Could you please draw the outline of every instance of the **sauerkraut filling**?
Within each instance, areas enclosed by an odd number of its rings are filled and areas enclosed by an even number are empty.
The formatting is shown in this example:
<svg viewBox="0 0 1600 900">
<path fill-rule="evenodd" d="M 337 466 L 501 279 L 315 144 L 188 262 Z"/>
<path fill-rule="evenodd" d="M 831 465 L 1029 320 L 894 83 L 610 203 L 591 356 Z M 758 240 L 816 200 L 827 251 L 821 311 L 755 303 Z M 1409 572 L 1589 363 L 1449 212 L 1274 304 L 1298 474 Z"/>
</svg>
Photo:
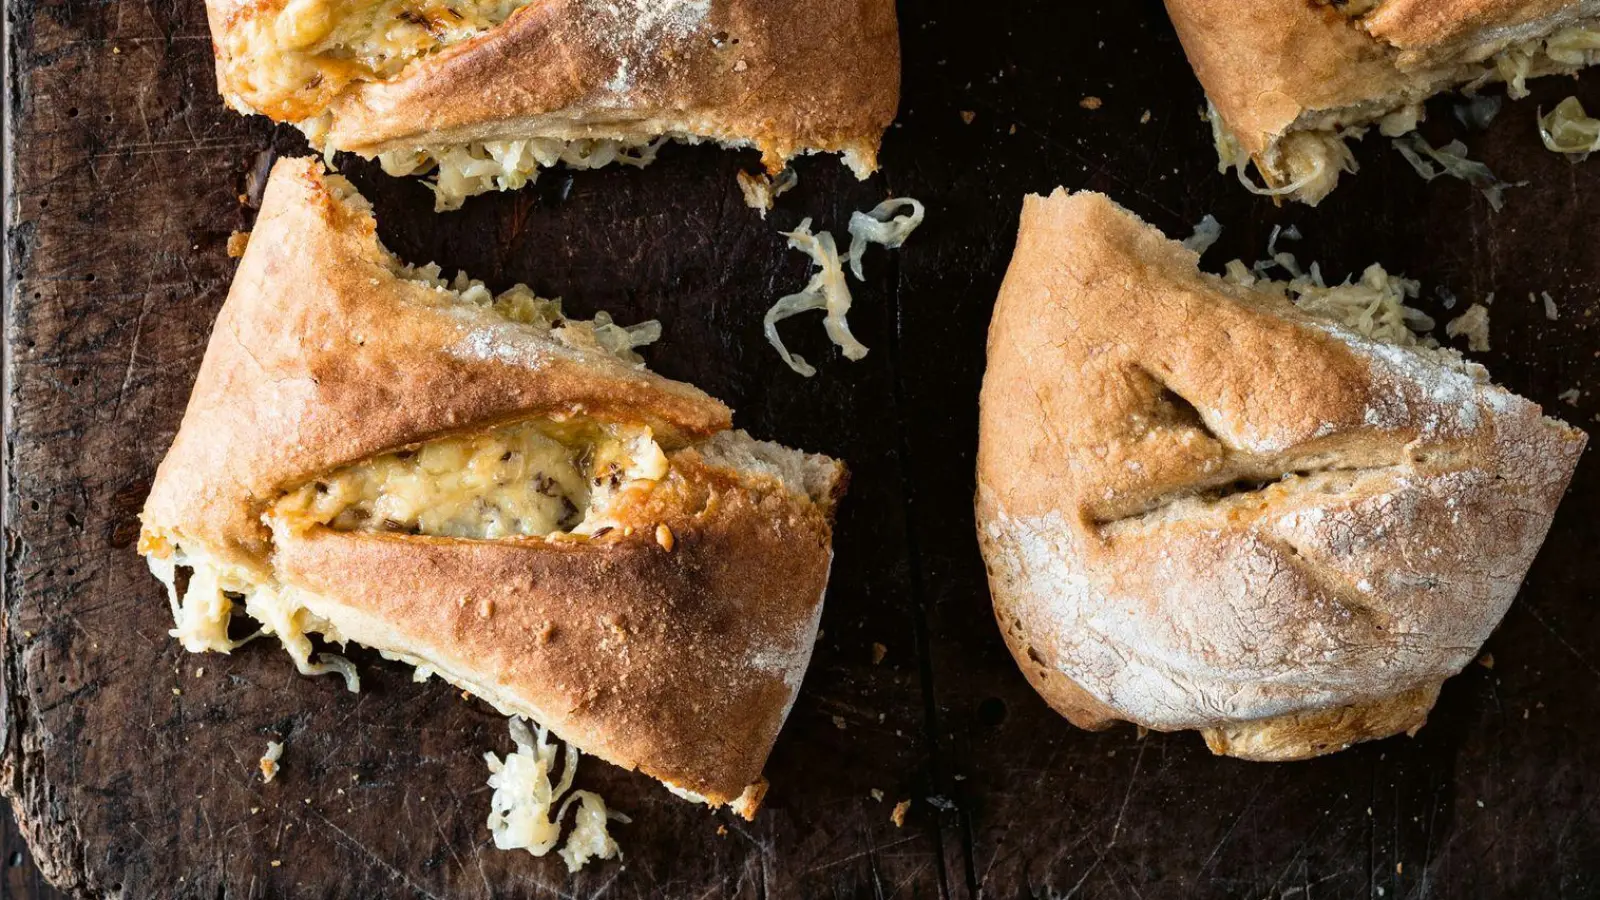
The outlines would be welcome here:
<svg viewBox="0 0 1600 900">
<path fill-rule="evenodd" d="M 1600 62 L 1600 23 L 1586 23 L 1564 27 L 1547 36 L 1513 43 L 1484 58 L 1472 59 L 1417 73 L 1417 92 L 1386 105 L 1365 104 L 1349 108 L 1310 113 L 1258 156 L 1248 155 L 1213 108 L 1207 112 L 1222 173 L 1235 168 L 1242 183 L 1254 193 L 1270 196 L 1284 196 L 1314 205 L 1332 191 L 1342 173 L 1356 171 L 1356 163 L 1347 142 L 1361 138 L 1374 123 L 1385 137 L 1398 137 L 1414 130 L 1423 113 L 1422 102 L 1432 94 L 1458 86 L 1469 94 L 1491 83 L 1504 82 L 1507 95 L 1515 100 L 1527 96 L 1526 79 L 1551 74 L 1571 74 Z M 1368 11 L 1376 4 L 1354 1 L 1337 5 L 1355 18 Z M 1439 173 L 1470 179 L 1464 169 L 1459 172 L 1446 164 Z M 1253 164 L 1265 184 L 1254 185 L 1247 170 Z"/>
<path fill-rule="evenodd" d="M 537 137 L 515 140 L 488 141 L 456 146 L 392 151 L 378 155 L 385 173 L 394 176 L 434 174 L 428 184 L 435 196 L 435 211 L 459 210 L 466 198 L 491 191 L 516 190 L 536 181 L 540 170 L 560 164 L 579 169 L 596 169 L 613 163 L 641 168 L 653 161 L 661 145 L 672 139 L 694 144 L 698 139 L 685 135 L 638 139 Z"/>
<path fill-rule="evenodd" d="M 271 0 L 244 8 L 229 28 L 222 29 L 219 53 L 236 93 L 234 105 L 281 120 L 300 121 L 317 116 L 337 94 L 354 82 L 383 80 L 394 76 L 413 61 L 497 27 L 531 0 Z"/>
</svg>

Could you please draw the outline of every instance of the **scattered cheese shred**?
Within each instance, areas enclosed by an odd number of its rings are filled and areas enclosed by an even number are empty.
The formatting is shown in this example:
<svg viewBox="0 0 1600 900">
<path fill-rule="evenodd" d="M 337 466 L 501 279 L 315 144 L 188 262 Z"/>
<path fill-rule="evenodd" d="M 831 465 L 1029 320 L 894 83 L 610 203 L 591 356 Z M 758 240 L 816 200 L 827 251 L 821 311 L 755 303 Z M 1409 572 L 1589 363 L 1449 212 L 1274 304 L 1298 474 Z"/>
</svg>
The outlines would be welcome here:
<svg viewBox="0 0 1600 900">
<path fill-rule="evenodd" d="M 851 272 L 858 281 L 863 280 L 862 259 L 868 243 L 877 243 L 888 249 L 898 249 L 923 220 L 926 208 L 918 201 L 911 198 L 894 198 L 883 202 L 870 211 L 853 213 L 848 226 L 851 242 L 847 255 Z M 910 211 L 902 215 L 895 212 L 903 208 Z"/>
<path fill-rule="evenodd" d="M 608 820 L 629 821 L 624 815 L 607 811 L 603 798 L 589 791 L 571 791 L 581 753 L 570 745 L 551 742 L 548 730 L 540 725 L 534 732 L 523 719 L 513 718 L 508 727 L 517 749 L 502 759 L 490 751 L 484 756 L 491 774 L 486 784 L 494 789 L 487 825 L 499 850 L 522 849 L 539 858 L 546 855 L 560 843 L 561 821 L 572 802 L 581 801 L 573 829 L 559 853 L 570 871 L 579 871 L 591 858 L 612 859 L 620 855 L 619 847 L 606 829 Z M 557 756 L 564 745 L 566 759 L 558 782 L 551 783 Z"/>
</svg>

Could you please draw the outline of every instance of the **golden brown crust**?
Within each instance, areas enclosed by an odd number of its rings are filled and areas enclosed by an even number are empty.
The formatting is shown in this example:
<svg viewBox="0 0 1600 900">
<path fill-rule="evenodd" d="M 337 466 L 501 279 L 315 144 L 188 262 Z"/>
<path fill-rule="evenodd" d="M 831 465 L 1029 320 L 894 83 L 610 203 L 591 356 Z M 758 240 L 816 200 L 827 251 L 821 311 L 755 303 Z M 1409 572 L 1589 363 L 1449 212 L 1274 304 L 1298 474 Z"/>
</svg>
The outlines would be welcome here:
<svg viewBox="0 0 1600 900">
<path fill-rule="evenodd" d="M 1365 33 L 1349 17 L 1332 6 L 1297 0 L 1167 0 L 1167 9 L 1187 55 L 1212 104 L 1247 153 L 1259 157 L 1305 113 L 1352 106 L 1402 90 L 1406 82 L 1394 66 L 1391 53 Z"/>
<path fill-rule="evenodd" d="M 588 752 L 722 804 L 733 802 L 757 779 L 811 653 L 830 557 L 830 526 L 820 510 L 774 484 L 762 485 L 704 465 L 691 449 L 674 454 L 671 475 L 639 503 L 631 504 L 615 530 L 591 541 L 504 540 L 478 541 L 314 530 L 301 536 L 277 532 L 272 564 L 281 580 L 316 595 L 307 605 L 353 642 L 415 657 L 510 713 L 527 715 Z M 669 552 L 654 539 L 661 523 L 676 537 Z"/>
<path fill-rule="evenodd" d="M 182 525 L 185 534 L 239 564 L 264 558 L 268 533 L 258 519 L 267 504 L 296 483 L 346 463 L 453 431 L 515 417 L 576 416 L 650 424 L 669 445 L 728 429 L 732 415 L 724 405 L 695 389 L 598 353 L 578 353 L 535 329 L 453 301 L 448 292 L 402 277 L 377 239 L 375 221 L 360 201 L 347 202 L 331 191 L 319 161 L 283 158 L 274 166 L 253 235 L 216 324 L 179 432 L 156 477 L 142 517 L 147 533 Z"/>
<path fill-rule="evenodd" d="M 1593 16 L 1592 4 L 1569 0 L 1410 0 L 1386 0 L 1362 17 L 1363 27 L 1376 38 L 1417 58 L 1443 55 L 1440 51 L 1462 53 L 1487 44 L 1491 46 L 1510 35 L 1539 34 L 1583 16 Z"/>
<path fill-rule="evenodd" d="M 1211 101 L 1246 152 L 1259 159 L 1282 136 L 1300 127 L 1331 128 L 1333 115 L 1347 111 L 1352 124 L 1368 123 L 1393 110 L 1475 77 L 1481 70 L 1472 66 L 1513 42 L 1541 36 L 1597 12 L 1590 4 L 1561 0 L 1386 0 L 1361 17 L 1353 17 L 1330 3 L 1291 0 L 1166 0 L 1167 7 L 1188 57 Z"/>
<path fill-rule="evenodd" d="M 1102 196 L 1058 193 L 1026 201 L 1017 247 L 991 322 L 980 417 L 977 516 L 997 618 L 1021 669 L 1054 707 L 1085 728 L 1121 719 L 1162 730 L 1226 727 L 1343 707 L 1376 705 L 1459 672 L 1502 616 L 1540 544 L 1586 439 L 1581 432 L 1543 417 L 1537 407 L 1438 357 L 1373 342 L 1301 312 L 1279 297 L 1198 272 L 1197 257 Z M 1393 732 L 1358 734 L 1359 727 L 1397 728 L 1403 715 L 1310 718 L 1330 733 L 1329 746 Z M 1286 746 L 1315 736 L 1309 726 L 1278 741 Z"/>
<path fill-rule="evenodd" d="M 1201 733 L 1214 754 L 1264 762 L 1292 761 L 1312 758 L 1347 748 L 1355 743 L 1405 733 L 1412 736 L 1424 725 L 1442 686 L 1436 683 L 1422 686 L 1376 702 L 1301 713 L 1207 729 Z"/>
<path fill-rule="evenodd" d="M 330 146 L 369 156 L 388 150 L 543 136 L 635 138 L 674 133 L 757 147 L 775 172 L 787 158 L 806 151 L 844 152 L 861 175 L 874 169 L 879 140 L 896 113 L 899 93 L 898 30 L 893 0 L 679 0 L 683 12 L 650 17 L 632 4 L 598 0 L 540 0 L 520 9 L 498 28 L 412 64 L 388 81 L 353 84 L 331 101 Z M 238 96 L 227 65 L 219 61 L 223 94 Z M 239 27 L 232 18 L 213 12 L 213 26 Z"/>
<path fill-rule="evenodd" d="M 533 326 L 518 325 L 394 272 L 363 203 L 308 160 L 281 160 L 274 169 L 258 223 L 212 337 L 183 424 L 158 472 L 143 515 L 145 552 L 163 557 L 175 545 L 249 570 L 329 622 L 338 635 L 425 664 L 511 713 L 531 715 L 586 752 L 647 773 L 717 804 L 736 803 L 753 814 L 750 794 L 809 663 L 831 557 L 831 512 L 846 477 L 842 466 L 822 456 L 802 456 L 728 431 L 730 411 L 707 395 L 599 352 L 571 349 Z M 638 481 L 605 508 L 610 530 L 582 536 L 483 541 L 297 528 L 262 514 L 284 493 L 334 468 L 444 434 L 551 416 L 649 425 L 668 452 L 667 472 L 659 482 Z"/>
</svg>

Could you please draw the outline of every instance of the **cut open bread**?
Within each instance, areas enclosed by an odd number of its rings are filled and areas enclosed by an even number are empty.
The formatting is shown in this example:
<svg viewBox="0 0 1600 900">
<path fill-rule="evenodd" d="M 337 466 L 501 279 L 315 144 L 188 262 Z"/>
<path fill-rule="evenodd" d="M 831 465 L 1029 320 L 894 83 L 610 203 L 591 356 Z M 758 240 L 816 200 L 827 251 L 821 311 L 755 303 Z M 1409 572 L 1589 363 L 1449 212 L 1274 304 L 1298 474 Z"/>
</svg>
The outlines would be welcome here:
<svg viewBox="0 0 1600 900">
<path fill-rule="evenodd" d="M 189 650 L 231 650 L 230 617 L 244 613 L 284 642 L 303 672 L 335 671 L 357 686 L 352 664 L 314 648 L 308 635 L 369 646 L 462 687 L 509 715 L 531 717 L 586 753 L 645 772 L 685 795 L 752 815 L 762 792 L 761 770 L 808 665 L 831 563 L 831 515 L 846 478 L 841 464 L 730 431 L 730 410 L 695 388 L 654 375 L 632 353 L 639 329 L 563 319 L 556 306 L 520 286 L 495 297 L 474 281 L 445 286 L 435 270 L 406 267 L 380 246 L 370 209 L 349 183 L 310 160 L 280 160 L 270 177 L 260 217 L 216 325 L 183 420 L 142 513 L 141 551 L 169 587 L 179 636 Z"/>
<path fill-rule="evenodd" d="M 1316 204 L 1356 165 L 1345 141 L 1374 125 L 1391 137 L 1411 131 L 1421 116 L 1423 101 L 1440 92 L 1504 81 L 1512 98 L 1526 95 L 1526 78 L 1577 71 L 1600 61 L 1600 2 L 1565 0 L 1165 0 L 1187 54 L 1212 104 L 1213 127 L 1223 168 L 1237 167 L 1242 180 L 1253 163 L 1266 187 L 1255 190 Z"/>
<path fill-rule="evenodd" d="M 1539 406 L 1490 383 L 1484 370 L 1447 349 L 1392 344 L 1289 303 L 1282 284 L 1231 280 L 1199 271 L 1197 255 L 1099 194 L 1059 192 L 1026 200 L 1016 249 L 992 318 L 981 404 L 976 515 L 997 618 L 1020 668 L 1049 703 L 1080 727 L 1097 728 L 1120 719 L 1161 731 L 1200 729 L 1216 752 L 1258 760 L 1302 759 L 1422 726 L 1441 683 L 1469 663 L 1506 611 L 1540 545 L 1586 440 L 1582 432 L 1542 415 Z"/>
<path fill-rule="evenodd" d="M 837 152 L 861 178 L 875 169 L 879 140 L 896 112 L 899 87 L 899 50 L 894 0 L 397 0 L 208 0 L 220 91 L 233 108 L 297 124 L 319 148 L 380 157 L 391 175 L 435 171 L 440 208 L 454 208 L 473 193 L 519 187 L 556 162 L 579 168 L 648 162 L 663 139 L 759 148 L 771 174 L 797 153 Z"/>
</svg>

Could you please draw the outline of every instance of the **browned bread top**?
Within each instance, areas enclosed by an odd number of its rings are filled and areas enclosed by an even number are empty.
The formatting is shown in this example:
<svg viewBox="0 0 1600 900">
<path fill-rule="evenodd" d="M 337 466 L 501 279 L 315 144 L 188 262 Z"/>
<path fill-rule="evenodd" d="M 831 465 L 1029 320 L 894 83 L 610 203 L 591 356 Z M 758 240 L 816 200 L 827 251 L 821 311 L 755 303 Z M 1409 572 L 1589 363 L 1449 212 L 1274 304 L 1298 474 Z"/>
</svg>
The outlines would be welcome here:
<svg viewBox="0 0 1600 900">
<path fill-rule="evenodd" d="M 758 147 L 775 170 L 789 157 L 807 150 L 840 151 L 862 173 L 875 169 L 878 142 L 898 107 L 900 61 L 894 0 L 581 0 L 531 0 L 494 27 L 409 61 L 394 72 L 356 73 L 347 59 L 282 52 L 282 21 L 297 3 L 327 3 L 335 10 L 356 0 L 209 0 L 221 91 L 237 106 L 291 122 L 329 115 L 328 145 L 370 156 L 388 150 L 535 137 L 640 139 L 669 133 Z"/>
<path fill-rule="evenodd" d="M 474 302 L 394 260 L 378 242 L 370 212 L 350 185 L 310 160 L 282 160 L 274 167 L 261 214 L 206 352 L 188 410 L 144 509 L 141 548 L 157 569 L 194 568 L 189 584 L 174 583 L 180 637 L 191 605 L 210 601 L 214 619 L 238 606 L 276 631 L 308 671 L 303 631 L 370 646 L 439 674 L 511 714 L 532 717 L 584 751 L 649 774 L 698 799 L 753 815 L 765 759 L 794 700 L 813 646 L 830 564 L 832 512 L 846 480 L 841 464 L 731 432 L 729 409 L 688 385 L 662 378 L 599 346 Z M 531 423 L 556 437 L 625 430 L 649 474 L 610 477 L 613 490 L 587 507 L 601 521 L 501 536 L 460 536 L 370 514 L 318 519 L 304 511 L 350 479 L 340 474 L 389 459 L 373 486 L 493 469 L 494 458 L 449 459 L 455 441 Z M 612 445 L 575 436 L 564 465 L 593 468 L 596 499 L 606 472 L 592 457 Z M 529 483 L 556 496 L 561 486 L 541 474 Z M 220 635 L 205 648 L 226 649 Z"/>
<path fill-rule="evenodd" d="M 730 428 L 731 411 L 705 393 L 604 354 L 575 351 L 539 329 L 507 321 L 413 275 L 381 245 L 369 207 L 342 178 L 324 175 L 320 162 L 285 158 L 275 164 L 253 234 L 217 321 L 178 435 L 159 469 L 142 517 L 148 529 L 180 522 L 189 535 L 236 562 L 265 558 L 268 534 L 260 519 L 266 505 L 308 477 L 352 461 L 444 434 L 516 418 L 560 416 L 636 422 L 656 428 L 667 443 L 682 443 Z"/>
<path fill-rule="evenodd" d="M 1430 689 L 1468 663 L 1508 606 L 1550 523 L 1585 440 L 1582 432 L 1542 416 L 1538 406 L 1487 382 L 1481 371 L 1442 352 L 1388 346 L 1302 312 L 1282 297 L 1199 272 L 1195 255 L 1097 193 L 1027 199 L 1018 242 L 991 324 L 981 408 L 977 508 L 996 614 L 1021 668 L 1040 692 L 1074 722 L 1090 728 L 1118 718 L 1159 729 L 1220 728 L 1348 707 L 1379 706 L 1408 691 Z M 1317 729 L 1307 727 L 1266 757 L 1305 756 Z M 1395 731 L 1396 715 L 1345 715 L 1342 722 L 1376 722 Z M 1336 746 L 1370 734 L 1343 732 Z"/>
</svg>

